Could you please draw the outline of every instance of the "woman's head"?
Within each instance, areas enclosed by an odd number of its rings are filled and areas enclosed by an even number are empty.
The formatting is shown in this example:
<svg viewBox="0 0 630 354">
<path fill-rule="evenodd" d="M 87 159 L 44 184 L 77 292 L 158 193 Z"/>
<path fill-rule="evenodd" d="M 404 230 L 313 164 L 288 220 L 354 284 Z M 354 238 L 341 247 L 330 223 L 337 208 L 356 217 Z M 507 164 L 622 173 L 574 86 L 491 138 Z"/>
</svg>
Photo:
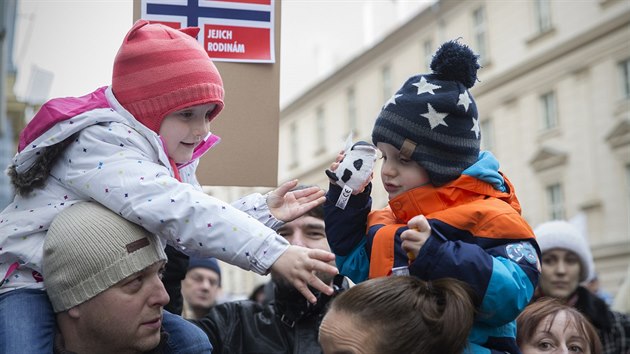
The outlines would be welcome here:
<svg viewBox="0 0 630 354">
<path fill-rule="evenodd" d="M 517 343 L 524 354 L 551 353 L 567 353 L 572 352 L 590 354 L 602 354 L 601 343 L 596 331 L 592 324 L 577 310 L 561 303 L 555 298 L 542 298 L 536 302 L 526 307 L 517 319 Z"/>
<path fill-rule="evenodd" d="M 221 76 L 201 44 L 196 39 L 199 28 L 174 29 L 160 24 L 153 24 L 143 20 L 138 20 L 127 34 L 119 50 L 114 62 L 112 85 L 113 92 L 120 104 L 144 125 L 158 134 L 164 118 L 171 113 L 193 106 L 204 105 L 215 105 L 207 118 L 212 119 L 222 110 L 224 93 Z"/>
<path fill-rule="evenodd" d="M 545 295 L 561 299 L 567 299 L 573 294 L 581 282 L 587 279 L 592 267 L 592 256 L 588 244 L 577 228 L 568 222 L 555 220 L 543 223 L 535 228 L 534 232 L 542 254 L 542 268 L 539 286 Z"/>
<path fill-rule="evenodd" d="M 471 294 L 465 284 L 453 279 L 441 279 L 429 283 L 407 275 L 372 279 L 356 285 L 335 298 L 320 327 L 319 338 L 322 349 L 326 354 L 339 352 L 359 354 L 377 353 L 381 354 L 394 353 L 427 352 L 460 353 L 465 348 L 468 334 L 472 326 L 475 312 Z"/>
</svg>

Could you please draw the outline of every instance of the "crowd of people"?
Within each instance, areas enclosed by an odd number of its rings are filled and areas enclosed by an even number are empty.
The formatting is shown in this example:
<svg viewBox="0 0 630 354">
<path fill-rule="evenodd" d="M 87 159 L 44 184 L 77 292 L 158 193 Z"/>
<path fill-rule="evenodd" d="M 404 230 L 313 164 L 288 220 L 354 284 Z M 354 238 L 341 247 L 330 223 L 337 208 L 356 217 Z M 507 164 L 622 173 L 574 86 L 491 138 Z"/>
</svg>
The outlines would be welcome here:
<svg viewBox="0 0 630 354">
<path fill-rule="evenodd" d="M 382 160 L 380 176 L 390 200 L 385 208 L 371 209 L 372 172 L 361 158 L 343 163 L 349 151 L 341 151 L 326 173 L 331 180 L 326 192 L 319 186 L 301 186 L 297 180 L 286 182 L 267 194 L 253 194 L 229 204 L 204 194 L 194 175 L 200 157 L 218 141 L 209 126 L 223 108 L 223 84 L 221 76 L 196 38 L 199 28 L 175 29 L 140 19 L 127 33 L 114 62 L 112 84 L 81 97 L 54 99 L 46 103 L 20 135 L 18 151 L 8 171 L 17 196 L 0 216 L 0 353 L 456 353 L 630 353 L 630 317 L 622 299 L 608 302 L 584 285 L 594 273 L 592 256 L 584 235 L 567 221 L 549 221 L 532 229 L 522 216 L 516 190 L 490 152 L 480 150 L 479 112 L 470 90 L 477 80 L 478 57 L 460 41 L 445 42 L 434 55 L 430 73 L 411 76 L 385 104 L 375 120 L 368 157 L 379 150 Z M 217 259 L 260 274 L 271 273 L 271 281 L 246 300 L 218 303 L 223 275 Z"/>
</svg>

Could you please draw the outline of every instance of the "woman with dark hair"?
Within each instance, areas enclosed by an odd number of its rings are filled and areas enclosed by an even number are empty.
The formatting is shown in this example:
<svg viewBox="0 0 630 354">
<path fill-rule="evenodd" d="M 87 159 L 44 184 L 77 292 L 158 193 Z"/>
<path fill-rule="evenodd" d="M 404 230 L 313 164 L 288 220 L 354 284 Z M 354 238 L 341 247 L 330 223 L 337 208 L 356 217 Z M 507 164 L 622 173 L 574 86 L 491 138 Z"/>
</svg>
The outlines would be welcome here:
<svg viewBox="0 0 630 354">
<path fill-rule="evenodd" d="M 449 278 L 444 278 L 433 281 L 424 281 L 414 277 L 404 276 L 373 278 L 348 289 L 334 300 L 320 327 L 319 338 L 324 354 L 339 353 L 377 353 L 381 354 L 414 353 L 461 353 L 467 345 L 467 337 L 472 327 L 475 311 L 470 291 L 465 283 Z"/>
<path fill-rule="evenodd" d="M 595 327 L 576 309 L 562 303 L 556 299 L 548 297 L 541 299 L 525 308 L 523 312 L 517 317 L 517 343 L 524 354 L 553 353 L 561 353 L 572 352 L 590 354 L 602 354 L 602 346 Z"/>
</svg>

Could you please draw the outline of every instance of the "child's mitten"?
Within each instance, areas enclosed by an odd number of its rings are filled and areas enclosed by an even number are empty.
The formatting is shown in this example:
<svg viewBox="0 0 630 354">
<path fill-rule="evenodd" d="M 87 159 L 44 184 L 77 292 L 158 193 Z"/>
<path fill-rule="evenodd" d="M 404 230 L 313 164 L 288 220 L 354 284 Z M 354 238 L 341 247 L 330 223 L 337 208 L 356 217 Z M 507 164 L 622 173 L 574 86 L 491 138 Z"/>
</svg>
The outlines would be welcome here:
<svg viewBox="0 0 630 354">
<path fill-rule="evenodd" d="M 336 184 L 343 188 L 343 190 L 336 204 L 336 206 L 344 210 L 350 195 L 360 193 L 370 181 L 377 156 L 377 151 L 375 146 L 369 143 L 363 141 L 359 141 L 353 145 L 349 150 L 346 150 L 345 155 L 335 172 L 326 169 L 327 176 Z"/>
</svg>

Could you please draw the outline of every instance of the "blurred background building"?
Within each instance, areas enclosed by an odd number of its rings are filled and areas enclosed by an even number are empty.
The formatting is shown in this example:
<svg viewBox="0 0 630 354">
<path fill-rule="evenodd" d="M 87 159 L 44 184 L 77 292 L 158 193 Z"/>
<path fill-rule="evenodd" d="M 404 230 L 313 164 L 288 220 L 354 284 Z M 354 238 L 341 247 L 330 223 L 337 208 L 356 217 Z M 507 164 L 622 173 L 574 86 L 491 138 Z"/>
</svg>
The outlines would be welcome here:
<svg viewBox="0 0 630 354">
<path fill-rule="evenodd" d="M 343 140 L 352 131 L 355 140 L 370 140 L 371 129 L 381 107 L 410 75 L 427 72 L 431 56 L 443 41 L 459 38 L 479 54 L 483 68 L 478 71 L 479 81 L 472 90 L 479 109 L 483 148 L 493 152 L 514 184 L 523 208 L 523 214 L 532 227 L 551 219 L 571 219 L 581 226 L 591 246 L 602 288 L 614 294 L 630 262 L 630 0 L 585 0 L 572 2 L 544 0 L 512 1 L 362 1 L 310 2 L 284 0 L 282 4 L 282 69 L 279 168 L 279 182 L 299 177 L 301 182 L 327 188 L 328 182 L 324 173 L 343 146 Z M 2 1 L 2 95 L 3 103 L 0 119 L 0 160 L 13 155 L 15 143 L 6 141 L 23 127 L 26 103 L 17 102 L 10 87 L 16 73 L 10 59 L 11 45 L 9 24 L 15 16 L 15 0 Z M 223 263 L 223 292 L 228 299 L 246 297 L 255 286 L 268 279 Z M 233 201 L 250 192 L 267 192 L 269 188 L 207 187 L 206 192 L 224 200 Z M 373 188 L 374 207 L 383 207 L 387 200 L 382 188 Z M 0 201 L 8 183 L 3 174 L 0 178 Z M 300 59 L 298 53 L 306 53 L 308 59 Z M 301 60 L 301 66 L 288 64 Z M 374 183 L 381 183 L 377 172 Z M 9 153 L 5 144 L 13 144 Z"/>
</svg>

